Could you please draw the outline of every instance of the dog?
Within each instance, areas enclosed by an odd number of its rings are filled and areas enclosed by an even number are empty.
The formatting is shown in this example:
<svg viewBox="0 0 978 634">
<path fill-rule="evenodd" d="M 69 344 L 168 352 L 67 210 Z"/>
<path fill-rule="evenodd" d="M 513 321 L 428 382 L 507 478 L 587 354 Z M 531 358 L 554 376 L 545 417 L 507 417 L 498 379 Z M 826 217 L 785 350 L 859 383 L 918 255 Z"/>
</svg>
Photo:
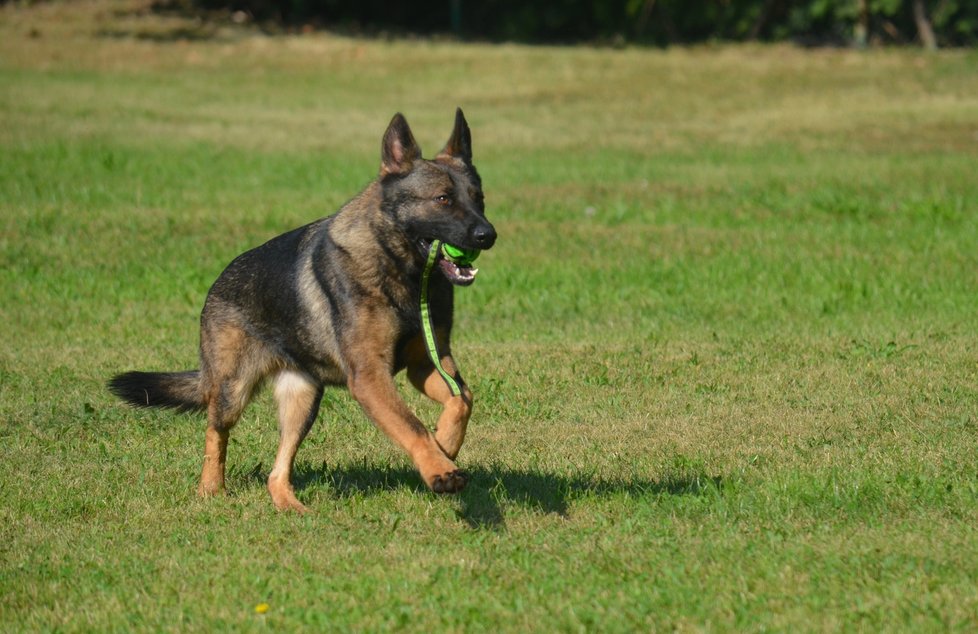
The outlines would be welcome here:
<svg viewBox="0 0 978 634">
<path fill-rule="evenodd" d="M 486 217 L 481 179 L 472 162 L 471 132 L 460 107 L 449 140 L 434 159 L 425 159 L 403 115 L 396 113 L 383 136 L 379 177 L 334 214 L 274 238 L 234 259 L 209 289 L 201 315 L 200 369 L 180 372 L 127 372 L 110 379 L 109 391 L 134 406 L 206 411 L 207 420 L 204 458 L 198 493 L 205 497 L 224 492 L 228 435 L 258 388 L 271 377 L 277 406 L 280 444 L 266 485 L 276 508 L 304 513 L 308 509 L 296 499 L 291 477 L 296 452 L 315 421 L 326 386 L 345 386 L 370 419 L 410 456 L 426 485 L 437 494 L 459 492 L 468 480 L 454 462 L 464 440 L 473 404 L 473 393 L 463 380 L 450 350 L 454 286 L 472 284 L 474 271 L 441 256 L 428 283 L 428 298 L 436 348 L 443 368 L 462 389 L 455 395 L 428 356 L 419 308 L 422 277 L 433 240 L 466 249 L 487 250 L 496 242 L 497 232 Z M 443 406 L 433 434 L 398 395 L 393 377 L 403 369 L 414 387 Z"/>
</svg>

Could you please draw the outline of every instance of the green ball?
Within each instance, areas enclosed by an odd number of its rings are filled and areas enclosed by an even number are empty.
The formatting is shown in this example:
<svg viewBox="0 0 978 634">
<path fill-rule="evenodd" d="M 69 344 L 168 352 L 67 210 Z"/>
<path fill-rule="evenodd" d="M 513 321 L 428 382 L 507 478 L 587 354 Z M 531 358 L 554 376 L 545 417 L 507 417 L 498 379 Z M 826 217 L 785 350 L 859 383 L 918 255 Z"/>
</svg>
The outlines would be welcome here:
<svg viewBox="0 0 978 634">
<path fill-rule="evenodd" d="M 477 249 L 462 249 L 446 243 L 442 247 L 442 251 L 445 257 L 459 265 L 468 266 L 478 257 L 481 251 Z"/>
</svg>

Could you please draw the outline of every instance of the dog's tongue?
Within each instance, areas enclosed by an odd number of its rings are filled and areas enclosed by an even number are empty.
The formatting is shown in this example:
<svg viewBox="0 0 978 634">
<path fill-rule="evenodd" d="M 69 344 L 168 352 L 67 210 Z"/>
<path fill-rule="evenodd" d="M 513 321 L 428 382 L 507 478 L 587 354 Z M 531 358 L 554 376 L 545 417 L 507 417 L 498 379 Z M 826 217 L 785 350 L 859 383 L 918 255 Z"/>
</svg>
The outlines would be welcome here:
<svg viewBox="0 0 978 634">
<path fill-rule="evenodd" d="M 443 273 L 450 282 L 459 286 L 466 286 L 473 283 L 478 270 L 467 266 L 461 266 L 447 259 L 440 259 L 438 263 Z"/>
</svg>

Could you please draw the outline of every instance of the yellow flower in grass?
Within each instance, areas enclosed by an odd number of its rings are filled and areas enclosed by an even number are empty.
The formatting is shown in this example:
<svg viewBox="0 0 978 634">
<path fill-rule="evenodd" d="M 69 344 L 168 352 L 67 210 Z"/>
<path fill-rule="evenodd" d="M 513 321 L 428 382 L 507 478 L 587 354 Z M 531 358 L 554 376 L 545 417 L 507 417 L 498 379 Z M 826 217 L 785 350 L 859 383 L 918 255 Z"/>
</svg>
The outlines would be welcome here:
<svg viewBox="0 0 978 634">
<path fill-rule="evenodd" d="M 263 602 L 256 605 L 254 609 L 256 614 L 266 614 L 269 609 L 269 605 Z"/>
</svg>

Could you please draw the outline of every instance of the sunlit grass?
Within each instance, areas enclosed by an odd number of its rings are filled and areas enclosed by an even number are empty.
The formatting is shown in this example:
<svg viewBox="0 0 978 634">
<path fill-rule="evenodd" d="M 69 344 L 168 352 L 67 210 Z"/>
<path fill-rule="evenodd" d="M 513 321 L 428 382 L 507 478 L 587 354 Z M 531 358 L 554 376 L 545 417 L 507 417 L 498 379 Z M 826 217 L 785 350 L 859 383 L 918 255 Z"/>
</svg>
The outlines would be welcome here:
<svg viewBox="0 0 978 634">
<path fill-rule="evenodd" d="M 0 429 L 6 448 L 0 512 L 0 618 L 9 630 L 368 630 L 949 630 L 978 628 L 977 328 L 978 322 L 978 180 L 978 79 L 973 52 L 803 50 L 761 47 L 603 50 L 345 39 L 327 34 L 277 38 L 138 11 L 140 4 L 74 2 L 0 8 Z M 374 177 L 383 129 L 395 111 L 404 111 L 428 156 L 447 138 L 455 105 L 465 107 L 499 243 L 481 258 L 479 283 L 459 292 L 455 349 L 476 395 L 476 412 L 460 462 L 474 477 L 463 495 L 445 499 L 428 494 L 406 460 L 342 391 L 328 391 L 318 423 L 298 455 L 298 496 L 316 512 L 303 518 L 274 513 L 263 486 L 278 442 L 270 396 L 262 394 L 231 436 L 228 499 L 201 501 L 193 497 L 202 451 L 202 421 L 191 416 L 131 410 L 109 398 L 103 381 L 121 369 L 183 369 L 195 366 L 198 314 L 208 287 L 226 263 L 243 250 L 334 210 Z M 429 422 L 438 411 L 400 381 L 406 400 Z"/>
</svg>

